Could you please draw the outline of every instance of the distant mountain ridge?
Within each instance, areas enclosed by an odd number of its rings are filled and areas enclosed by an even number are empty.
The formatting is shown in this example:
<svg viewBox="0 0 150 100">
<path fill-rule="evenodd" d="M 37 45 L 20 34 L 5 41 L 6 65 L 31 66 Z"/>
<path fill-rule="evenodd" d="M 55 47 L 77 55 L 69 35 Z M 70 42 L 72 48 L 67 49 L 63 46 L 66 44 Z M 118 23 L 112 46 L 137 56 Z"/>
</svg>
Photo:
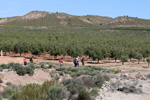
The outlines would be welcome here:
<svg viewBox="0 0 150 100">
<path fill-rule="evenodd" d="M 64 13 L 58 13 L 60 12 L 53 13 L 42 11 L 32 11 L 22 16 L 11 17 L 5 18 L 1 18 L 0 21 L 0 26 L 9 27 L 26 27 L 30 28 L 35 27 L 44 28 L 67 27 L 150 27 L 150 20 L 142 19 L 137 18 L 133 17 L 124 16 L 115 18 L 114 19 L 110 17 L 99 16 L 93 15 L 79 16 L 71 15 Z"/>
</svg>

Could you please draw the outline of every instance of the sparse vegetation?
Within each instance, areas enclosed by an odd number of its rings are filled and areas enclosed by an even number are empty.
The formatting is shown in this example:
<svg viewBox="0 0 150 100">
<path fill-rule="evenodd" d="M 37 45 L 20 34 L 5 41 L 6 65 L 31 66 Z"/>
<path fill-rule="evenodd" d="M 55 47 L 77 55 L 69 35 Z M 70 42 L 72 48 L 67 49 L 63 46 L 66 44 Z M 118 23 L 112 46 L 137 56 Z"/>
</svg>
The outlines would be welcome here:
<svg viewBox="0 0 150 100">
<path fill-rule="evenodd" d="M 116 74 L 122 71 L 118 69 L 116 69 L 112 71 Z"/>
<path fill-rule="evenodd" d="M 1 71 L 4 69 L 8 69 L 16 71 L 17 74 L 22 76 L 23 75 L 27 74 L 32 75 L 33 75 L 35 67 L 34 64 L 29 64 L 28 66 L 24 67 L 22 67 L 24 66 L 18 63 L 10 63 L 8 64 L 2 64 L 0 65 Z"/>
<path fill-rule="evenodd" d="M 91 100 L 91 99 L 90 95 L 87 91 L 84 90 L 80 91 L 77 99 L 78 100 Z"/>
<path fill-rule="evenodd" d="M 91 96 L 97 96 L 98 95 L 98 91 L 100 91 L 96 88 L 93 88 L 90 92 Z"/>
<path fill-rule="evenodd" d="M 5 98 L 9 98 L 16 93 L 15 92 L 15 91 L 11 89 L 7 88 L 4 88 L 6 89 L 2 92 L 2 96 Z"/>
<path fill-rule="evenodd" d="M 65 97 L 61 97 L 61 94 L 63 87 L 61 87 L 56 81 L 52 81 L 50 82 L 46 82 L 42 85 L 34 84 L 30 84 L 26 86 L 21 89 L 21 92 L 17 91 L 11 96 L 10 100 L 21 100 L 19 99 L 24 100 L 42 100 L 40 99 L 45 100 L 50 100 L 48 99 L 53 100 L 59 100 L 64 98 Z"/>
</svg>

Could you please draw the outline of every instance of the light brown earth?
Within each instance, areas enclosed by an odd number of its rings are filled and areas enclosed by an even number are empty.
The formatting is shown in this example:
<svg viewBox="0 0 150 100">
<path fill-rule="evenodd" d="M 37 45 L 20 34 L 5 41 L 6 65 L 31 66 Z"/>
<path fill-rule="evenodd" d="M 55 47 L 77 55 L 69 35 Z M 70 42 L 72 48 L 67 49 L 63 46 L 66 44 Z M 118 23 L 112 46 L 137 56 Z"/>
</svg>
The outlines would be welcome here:
<svg viewBox="0 0 150 100">
<path fill-rule="evenodd" d="M 122 64 L 118 59 L 116 64 L 114 61 L 115 60 L 104 60 L 99 62 L 101 63 L 97 64 L 96 62 L 98 61 L 93 61 L 90 59 L 86 58 L 85 65 L 98 66 L 100 66 L 109 69 L 120 69 L 122 73 L 127 74 L 131 74 L 134 76 L 130 76 L 134 78 L 136 77 L 134 75 L 140 73 L 141 74 L 146 75 L 150 74 L 150 68 L 147 68 L 148 65 L 147 62 L 145 62 L 141 61 L 139 65 L 136 60 L 132 60 L 132 62 L 126 62 L 123 66 Z M 1 77 L 3 81 L 4 82 L 0 84 L 0 90 L 2 90 L 2 89 L 7 86 L 4 83 L 10 82 L 18 85 L 20 84 L 24 85 L 30 83 L 35 83 L 42 84 L 44 81 L 51 80 L 49 73 L 52 70 L 46 70 L 37 69 L 35 72 L 33 76 L 26 75 L 24 76 L 19 76 L 13 72 L 0 72 L 0 79 Z M 113 92 L 107 92 L 105 93 L 105 97 L 102 99 L 96 99 L 99 100 L 150 100 L 150 80 L 145 80 L 143 84 L 144 91 L 146 91 L 146 94 L 126 94 L 119 92 L 111 93 Z M 6 56 L 0 57 L 0 64 L 7 64 L 11 62 L 23 64 L 23 57 L 25 56 L 19 57 L 19 54 L 6 54 L 9 56 Z M 50 56 L 48 55 L 50 54 L 45 54 L 39 57 L 37 56 L 35 56 L 34 62 L 38 63 L 43 62 L 49 62 L 58 63 L 60 57 L 59 56 L 57 60 L 54 60 L 54 57 Z M 67 64 L 72 64 L 72 65 L 73 67 L 73 63 L 72 63 L 73 59 L 71 57 L 67 56 L 65 56 L 64 59 L 64 63 Z M 29 63 L 29 58 L 33 55 L 27 53 L 28 61 Z M 81 56 L 80 60 L 82 58 Z M 118 76 L 120 75 L 118 74 L 117 74 Z M 81 63 L 80 64 L 81 66 Z"/>
<path fill-rule="evenodd" d="M 97 61 L 93 61 L 87 57 L 85 59 L 85 65 L 98 66 L 110 69 L 119 69 L 123 72 L 134 73 L 132 72 L 137 73 L 138 73 L 138 72 L 146 74 L 150 74 L 150 68 L 147 68 L 148 65 L 147 62 L 145 62 L 141 61 L 139 65 L 135 59 L 133 59 L 132 62 L 128 61 L 130 62 L 125 62 L 124 66 L 119 60 L 117 60 L 116 64 L 114 60 L 104 60 L 99 62 L 99 64 L 97 64 Z M 23 64 L 23 60 L 24 56 L 21 56 L 20 58 L 19 54 L 6 54 L 9 56 L 6 56 L 0 57 L 0 64 L 7 64 L 11 62 Z M 55 63 L 59 62 L 59 60 L 62 56 L 58 56 L 56 60 L 53 56 L 51 56 L 48 54 L 44 54 L 39 57 L 40 56 L 34 56 L 34 61 L 35 63 L 46 62 L 55 62 Z M 66 56 L 64 57 L 63 57 L 64 63 L 67 64 L 72 64 L 73 67 L 73 58 L 69 57 L 71 56 Z M 27 58 L 29 63 L 29 59 L 33 56 L 30 54 L 26 54 Z M 81 61 L 80 61 L 82 57 L 79 58 L 80 64 L 81 66 Z"/>
</svg>

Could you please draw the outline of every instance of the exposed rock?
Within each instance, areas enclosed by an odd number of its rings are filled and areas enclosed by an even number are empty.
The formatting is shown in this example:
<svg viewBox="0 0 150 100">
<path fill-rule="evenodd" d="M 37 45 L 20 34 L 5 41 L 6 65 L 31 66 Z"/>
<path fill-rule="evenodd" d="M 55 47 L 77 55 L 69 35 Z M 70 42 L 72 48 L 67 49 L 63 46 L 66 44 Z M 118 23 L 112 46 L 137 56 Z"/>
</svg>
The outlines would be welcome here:
<svg viewBox="0 0 150 100">
<path fill-rule="evenodd" d="M 116 90 L 121 91 L 125 93 L 139 93 L 137 94 L 142 93 L 142 90 L 138 89 L 134 86 L 126 86 L 128 87 L 124 87 L 120 88 L 120 87 Z"/>
<path fill-rule="evenodd" d="M 22 17 L 20 18 L 23 19 L 37 19 L 43 17 L 44 17 L 49 14 L 52 14 L 50 12 L 40 11 L 34 11 L 30 12 Z"/>
</svg>

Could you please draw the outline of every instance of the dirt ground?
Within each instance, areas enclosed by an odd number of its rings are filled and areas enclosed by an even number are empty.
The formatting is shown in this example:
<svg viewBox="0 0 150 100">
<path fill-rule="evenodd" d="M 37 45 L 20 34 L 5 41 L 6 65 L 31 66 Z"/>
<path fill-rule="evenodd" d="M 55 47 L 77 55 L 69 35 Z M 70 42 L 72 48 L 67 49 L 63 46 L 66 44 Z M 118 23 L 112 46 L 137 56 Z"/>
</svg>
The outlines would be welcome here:
<svg viewBox="0 0 150 100">
<path fill-rule="evenodd" d="M 116 63 L 114 60 L 104 60 L 99 62 L 101 63 L 97 64 L 97 61 L 92 61 L 92 59 L 88 59 L 88 57 L 86 57 L 85 61 L 85 65 L 98 66 L 109 69 L 119 69 L 121 70 L 121 74 L 132 74 L 134 79 L 134 75 L 139 73 L 145 75 L 146 75 L 150 74 L 150 66 L 148 69 L 147 65 L 148 66 L 147 62 L 140 61 L 140 64 L 138 64 L 136 60 L 132 60 L 132 62 L 126 62 L 123 66 L 122 64 L 118 59 Z M 150 80 L 144 80 L 142 84 L 145 91 L 145 94 L 126 94 L 119 92 L 112 93 L 110 92 L 106 92 L 104 95 L 106 96 L 102 99 L 95 99 L 98 100 L 150 100 Z M 19 54 L 15 54 L 9 53 L 11 54 L 7 54 L 7 56 L 0 57 L 0 64 L 7 64 L 11 62 L 23 64 L 23 61 L 24 55 L 20 57 Z M 58 59 L 54 59 L 54 57 L 53 57 L 48 54 L 44 54 L 39 57 L 40 56 L 34 56 L 34 61 L 35 63 L 46 62 L 59 63 L 59 58 L 61 58 L 61 56 L 58 57 Z M 34 81 L 38 81 L 40 75 L 41 77 L 41 73 L 43 73 L 44 77 L 46 74 L 47 76 L 48 77 L 43 79 L 43 77 L 40 78 L 40 81 L 43 82 L 43 80 L 52 80 L 48 78 L 51 76 L 48 76 L 50 74 L 47 74 L 44 72 L 40 70 L 39 74 L 38 76 L 38 74 L 31 78 L 25 78 L 29 76 L 24 76 L 23 79 L 32 80 L 34 79 Z M 13 82 L 11 83 L 16 82 L 15 77 L 16 77 L 14 73 L 11 78 L 9 74 L 8 76 L 7 73 L 0 73 L 5 76 L 6 80 L 6 81 L 10 81 L 10 77 L 12 81 Z M 73 58 L 69 57 L 70 56 L 66 56 L 64 57 L 63 57 L 65 65 L 66 64 L 72 64 L 73 67 Z M 29 63 L 29 59 L 33 56 L 31 54 L 27 54 L 28 61 Z M 22 77 L 18 76 L 17 76 L 20 81 L 18 82 L 21 82 Z M 82 68 L 81 64 L 81 61 L 80 61 L 80 65 Z M 81 56 L 79 60 L 82 58 Z M 6 77 L 7 76 L 9 77 Z"/>
<path fill-rule="evenodd" d="M 97 61 L 92 61 L 94 60 L 87 58 L 89 57 L 85 57 L 85 65 L 98 66 L 110 69 L 119 69 L 123 72 L 134 73 L 132 72 L 137 73 L 138 73 L 138 72 L 146 74 L 150 74 L 150 68 L 147 68 L 148 65 L 147 62 L 145 62 L 141 61 L 139 65 L 136 60 L 132 60 L 132 62 L 128 61 L 130 62 L 125 62 L 124 66 L 118 59 L 116 63 L 114 60 L 103 60 L 98 63 L 100 64 L 97 64 Z M 11 62 L 23 64 L 23 61 L 24 55 L 23 53 L 21 57 L 19 56 L 21 55 L 12 53 L 7 53 L 7 56 L 0 57 L 0 64 L 7 64 Z M 35 63 L 46 62 L 55 62 L 55 63 L 59 62 L 59 60 L 62 56 L 58 56 L 56 60 L 53 56 L 51 56 L 47 53 L 44 54 L 39 56 L 34 56 L 34 61 Z M 66 57 L 63 57 L 64 63 L 67 64 L 72 64 L 73 67 L 73 58 L 69 56 L 64 56 Z M 31 62 L 29 61 L 32 56 L 29 52 L 27 55 L 26 53 L 27 59 L 28 57 L 28 62 Z M 79 60 L 80 61 L 79 63 L 81 66 L 81 59 L 84 57 L 80 57 Z"/>
</svg>

